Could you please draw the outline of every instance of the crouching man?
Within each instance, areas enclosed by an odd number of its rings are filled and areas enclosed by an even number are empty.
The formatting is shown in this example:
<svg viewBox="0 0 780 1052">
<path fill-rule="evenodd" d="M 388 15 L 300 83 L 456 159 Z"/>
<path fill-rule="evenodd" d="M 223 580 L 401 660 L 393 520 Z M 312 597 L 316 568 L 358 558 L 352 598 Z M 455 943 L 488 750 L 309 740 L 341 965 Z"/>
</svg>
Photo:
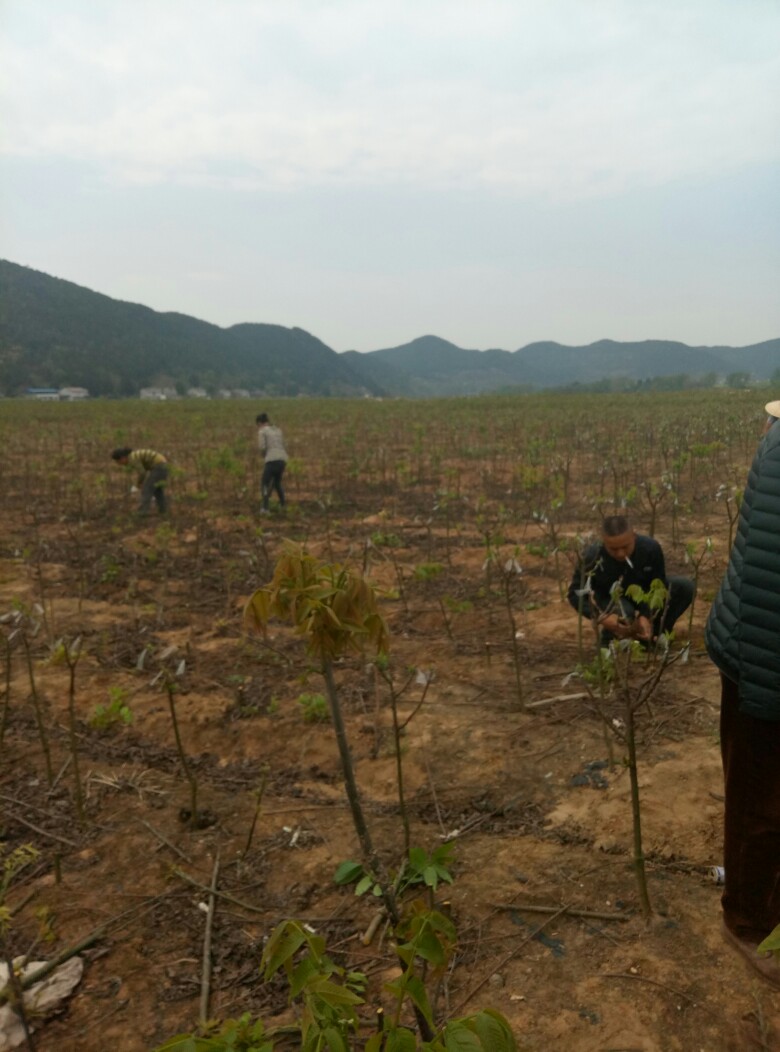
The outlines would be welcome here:
<svg viewBox="0 0 780 1052">
<path fill-rule="evenodd" d="M 602 540 L 586 548 L 580 564 L 575 570 L 568 593 L 568 599 L 573 608 L 599 626 L 601 643 L 606 644 L 613 639 L 636 639 L 647 646 L 663 632 L 670 632 L 678 619 L 691 605 L 695 593 L 694 582 L 686 577 L 666 576 L 663 551 L 659 543 L 651 537 L 636 533 L 625 515 L 611 515 L 602 520 Z M 626 596 L 629 586 L 637 585 L 646 593 L 654 580 L 660 580 L 667 589 L 668 597 L 663 610 L 653 612 L 646 603 L 636 603 Z"/>
</svg>

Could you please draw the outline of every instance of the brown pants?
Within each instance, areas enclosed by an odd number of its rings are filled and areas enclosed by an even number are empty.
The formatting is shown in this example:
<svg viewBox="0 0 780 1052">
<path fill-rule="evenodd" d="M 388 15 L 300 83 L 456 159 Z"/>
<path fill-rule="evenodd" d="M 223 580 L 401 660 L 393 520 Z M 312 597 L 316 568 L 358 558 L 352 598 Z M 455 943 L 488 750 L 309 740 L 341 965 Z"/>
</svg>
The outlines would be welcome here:
<svg viewBox="0 0 780 1052">
<path fill-rule="evenodd" d="M 738 685 L 721 674 L 721 702 L 720 731 L 725 791 L 724 849 L 725 887 L 722 900 L 724 920 L 729 929 L 742 938 L 761 940 L 780 923 L 780 721 L 761 720 L 739 711 Z"/>
</svg>

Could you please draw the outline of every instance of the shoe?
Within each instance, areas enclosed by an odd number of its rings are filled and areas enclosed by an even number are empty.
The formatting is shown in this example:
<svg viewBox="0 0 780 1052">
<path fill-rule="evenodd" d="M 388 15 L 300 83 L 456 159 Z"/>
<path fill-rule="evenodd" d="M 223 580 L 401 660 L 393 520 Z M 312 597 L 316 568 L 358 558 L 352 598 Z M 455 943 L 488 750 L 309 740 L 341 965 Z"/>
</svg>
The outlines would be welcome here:
<svg viewBox="0 0 780 1052">
<path fill-rule="evenodd" d="M 780 959 L 771 953 L 760 954 L 756 951 L 760 941 L 741 938 L 728 928 L 724 920 L 722 921 L 721 930 L 724 939 L 731 944 L 757 974 L 767 982 L 780 990 Z"/>
<path fill-rule="evenodd" d="M 270 515 L 270 510 L 265 508 L 261 508 L 258 513 L 259 515 L 264 516 Z"/>
</svg>

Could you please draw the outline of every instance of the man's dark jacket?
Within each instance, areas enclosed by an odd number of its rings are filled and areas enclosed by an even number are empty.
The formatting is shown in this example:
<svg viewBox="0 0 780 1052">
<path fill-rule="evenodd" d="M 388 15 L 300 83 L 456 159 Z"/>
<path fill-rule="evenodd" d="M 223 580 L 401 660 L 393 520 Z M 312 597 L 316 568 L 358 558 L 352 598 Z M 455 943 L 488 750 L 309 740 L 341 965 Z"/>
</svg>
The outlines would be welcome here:
<svg viewBox="0 0 780 1052">
<path fill-rule="evenodd" d="M 568 599 L 576 611 L 581 609 L 584 616 L 590 618 L 605 612 L 611 600 L 611 587 L 618 581 L 624 596 L 628 587 L 637 584 L 647 593 L 653 580 L 658 579 L 667 585 L 663 552 L 659 543 L 648 535 L 636 534 L 634 553 L 630 556 L 632 567 L 628 562 L 617 560 L 610 556 L 602 544 L 594 544 L 585 549 L 581 564 L 575 570 L 568 593 Z M 648 617 L 653 617 L 646 604 L 628 603 L 624 600 L 625 605 Z M 589 586 L 589 591 L 581 596 L 576 594 Z M 594 609 L 594 600 L 598 609 Z"/>
<path fill-rule="evenodd" d="M 780 720 L 780 420 L 763 437 L 751 467 L 741 505 L 737 532 L 726 573 L 709 615 L 705 631 L 707 648 L 711 658 L 724 674 L 738 685 L 742 711 L 760 719 Z"/>
</svg>

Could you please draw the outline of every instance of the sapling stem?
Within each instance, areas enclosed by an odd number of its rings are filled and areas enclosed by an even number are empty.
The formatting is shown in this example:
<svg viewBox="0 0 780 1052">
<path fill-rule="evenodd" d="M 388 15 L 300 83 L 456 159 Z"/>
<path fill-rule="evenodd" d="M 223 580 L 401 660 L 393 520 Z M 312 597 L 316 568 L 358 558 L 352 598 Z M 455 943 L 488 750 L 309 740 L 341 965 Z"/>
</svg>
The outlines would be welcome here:
<svg viewBox="0 0 780 1052">
<path fill-rule="evenodd" d="M 374 873 L 380 874 L 380 863 L 372 842 L 363 811 L 345 728 L 331 661 L 323 657 L 322 672 L 325 682 L 330 711 L 340 757 L 345 787 L 355 829 L 361 846 L 367 869 Z M 387 881 L 380 877 L 379 882 L 382 889 L 382 896 L 389 915 L 394 926 L 398 924 L 399 918 L 397 904 Z"/>
<path fill-rule="evenodd" d="M 18 1017 L 24 1033 L 26 1046 L 29 1052 L 35 1052 L 35 1047 L 30 1029 L 24 1002 L 24 992 L 19 977 L 16 973 L 11 955 L 6 948 L 3 953 L 8 973 L 8 980 L 5 990 L 11 992 L 7 995 L 7 999 L 11 1004 L 14 1012 Z"/>
<path fill-rule="evenodd" d="M 32 699 L 39 738 L 43 752 L 48 786 L 52 787 L 54 776 L 49 744 L 46 732 L 41 703 L 35 680 L 32 656 L 26 633 L 22 632 L 22 641 L 24 646 Z"/>
<path fill-rule="evenodd" d="M 207 1022 L 210 997 L 212 962 L 211 958 L 212 950 L 213 923 L 216 906 L 216 895 L 220 860 L 219 851 L 217 851 L 212 874 L 207 912 L 202 959 L 202 973 L 199 1018 L 201 1024 Z"/>
<path fill-rule="evenodd" d="M 12 668 L 12 654 L 10 642 L 7 637 L 3 634 L 4 658 L 4 689 L 2 713 L 0 716 L 0 749 L 2 749 L 10 710 L 11 682 Z"/>
<path fill-rule="evenodd" d="M 84 804 L 84 797 L 79 765 L 75 707 L 75 684 L 76 668 L 81 656 L 80 640 L 77 640 L 70 646 L 63 640 L 63 656 L 69 671 L 68 718 L 69 742 L 73 766 L 75 792 L 77 812 L 80 822 L 84 822 L 85 817 Z"/>
<path fill-rule="evenodd" d="M 633 862 L 636 876 L 642 914 L 646 921 L 651 917 L 653 912 L 649 896 L 642 839 L 641 816 L 635 730 L 635 710 L 627 696 L 625 709 L 626 727 L 626 739 L 628 751 L 628 766 L 631 790 L 631 797 L 633 828 Z"/>
<path fill-rule="evenodd" d="M 383 677 L 389 688 L 393 728 L 396 772 L 399 800 L 399 806 L 404 836 L 404 856 L 407 857 L 411 846 L 411 835 L 409 818 L 405 799 L 401 741 L 401 728 L 398 715 L 398 704 L 399 692 L 397 692 L 391 675 L 383 672 Z"/>
<path fill-rule="evenodd" d="M 268 777 L 268 767 L 266 766 L 263 770 L 261 782 L 256 792 L 256 803 L 245 846 L 243 852 L 243 857 L 246 857 L 250 850 L 254 835 L 256 826 L 260 813 L 263 799 Z"/>
<path fill-rule="evenodd" d="M 502 574 L 503 578 L 505 601 L 510 631 L 510 638 L 517 700 L 520 711 L 525 711 L 525 703 L 521 672 L 521 662 L 517 636 L 517 623 L 515 618 L 512 604 L 513 580 L 514 572 L 510 570 L 503 570 Z"/>
<path fill-rule="evenodd" d="M 166 674 L 164 681 L 174 732 L 178 753 L 183 771 L 190 788 L 190 822 L 191 828 L 197 828 L 198 817 L 197 804 L 198 785 L 195 777 L 190 770 L 182 742 L 178 723 L 174 698 L 176 687 L 170 676 Z"/>
</svg>

